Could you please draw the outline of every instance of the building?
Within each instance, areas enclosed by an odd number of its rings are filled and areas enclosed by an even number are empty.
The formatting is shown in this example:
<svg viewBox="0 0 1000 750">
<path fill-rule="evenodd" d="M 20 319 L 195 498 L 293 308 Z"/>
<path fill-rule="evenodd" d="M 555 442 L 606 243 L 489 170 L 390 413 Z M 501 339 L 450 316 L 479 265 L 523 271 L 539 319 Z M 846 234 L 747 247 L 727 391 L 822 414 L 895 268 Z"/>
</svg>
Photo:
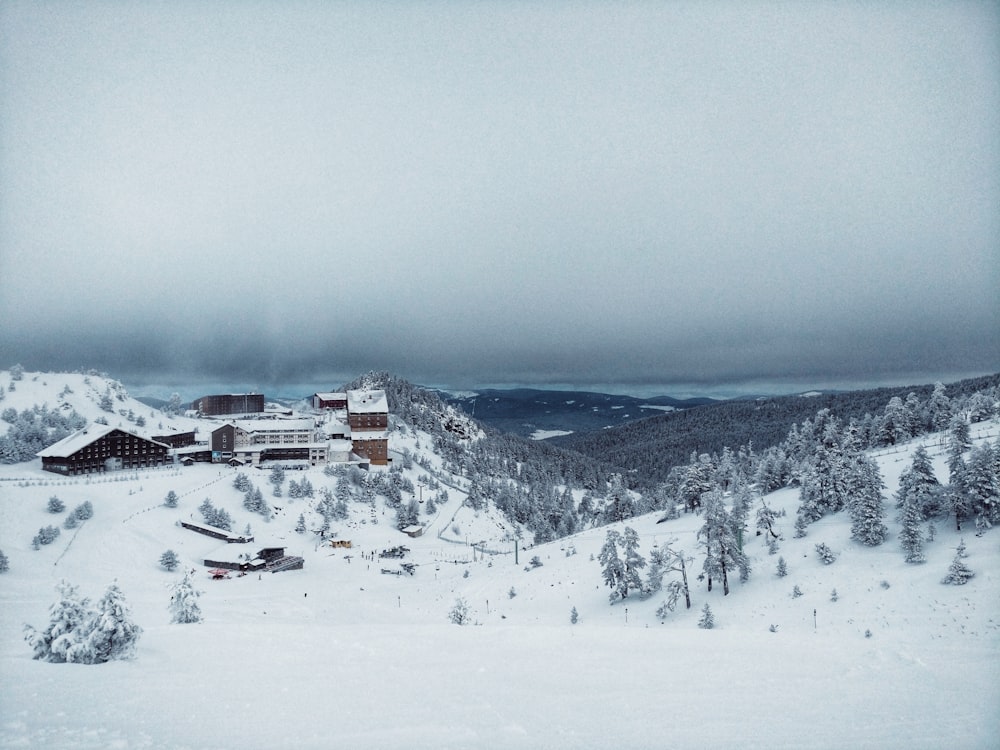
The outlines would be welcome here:
<svg viewBox="0 0 1000 750">
<path fill-rule="evenodd" d="M 192 409 L 196 411 L 203 416 L 211 416 L 241 414 L 254 414 L 264 412 L 264 394 L 224 394 L 204 396 L 192 402 Z"/>
<path fill-rule="evenodd" d="M 350 429 L 354 453 L 370 462 L 373 466 L 387 466 L 389 462 L 388 457 L 388 402 L 384 390 L 353 390 L 347 392 L 348 425 Z"/>
<path fill-rule="evenodd" d="M 72 475 L 160 466 L 166 463 L 170 446 L 162 442 L 143 437 L 118 427 L 93 424 L 36 453 L 41 458 L 43 470 L 68 475 Z"/>
<path fill-rule="evenodd" d="M 323 436 L 318 436 L 314 420 L 310 418 L 294 419 L 233 420 L 212 431 L 210 441 L 213 463 L 224 463 L 235 462 L 258 466 L 267 461 L 283 461 L 307 463 L 311 466 L 326 464 L 329 459 L 329 443 Z"/>
<path fill-rule="evenodd" d="M 347 409 L 347 393 L 335 392 L 333 393 L 317 393 L 313 394 L 312 401 L 313 408 L 319 410 L 334 410 L 341 411 Z"/>
</svg>

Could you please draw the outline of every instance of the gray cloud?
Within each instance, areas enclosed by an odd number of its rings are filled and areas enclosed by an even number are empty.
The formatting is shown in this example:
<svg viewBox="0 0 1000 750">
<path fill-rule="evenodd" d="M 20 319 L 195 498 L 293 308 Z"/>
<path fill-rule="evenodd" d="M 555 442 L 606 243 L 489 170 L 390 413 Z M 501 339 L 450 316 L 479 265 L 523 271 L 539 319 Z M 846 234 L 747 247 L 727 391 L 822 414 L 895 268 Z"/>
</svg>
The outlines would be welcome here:
<svg viewBox="0 0 1000 750">
<path fill-rule="evenodd" d="M 97 367 L 134 382 L 193 379 L 269 384 L 334 381 L 371 369 L 388 369 L 423 383 L 460 386 L 509 383 L 635 386 L 915 382 L 1000 370 L 1000 73 L 997 7 L 989 3 L 889 6 L 670 5 L 648 4 L 525 6 L 453 3 L 373 9 L 323 4 L 12 4 L 0 7 L 0 354 L 31 368 Z"/>
</svg>

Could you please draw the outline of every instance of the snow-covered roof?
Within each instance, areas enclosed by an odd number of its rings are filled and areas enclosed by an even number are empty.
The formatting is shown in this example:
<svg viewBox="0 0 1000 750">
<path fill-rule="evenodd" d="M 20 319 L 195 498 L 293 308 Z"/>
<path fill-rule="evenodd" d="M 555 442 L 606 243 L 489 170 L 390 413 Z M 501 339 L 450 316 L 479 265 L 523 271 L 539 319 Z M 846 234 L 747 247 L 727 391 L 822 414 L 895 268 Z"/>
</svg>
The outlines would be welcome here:
<svg viewBox="0 0 1000 750">
<path fill-rule="evenodd" d="M 388 440 L 389 435 L 387 430 L 354 430 L 351 434 L 351 439 L 354 441 L 377 440 Z"/>
<path fill-rule="evenodd" d="M 169 445 L 155 441 L 134 431 L 111 425 L 91 424 L 59 441 L 36 453 L 37 457 L 54 457 L 59 458 L 71 456 L 80 450 L 116 430 L 135 437 L 169 448 Z"/>
<path fill-rule="evenodd" d="M 262 432 L 310 431 L 315 428 L 315 421 L 310 418 L 302 418 L 298 419 L 269 419 L 247 420 L 237 420 L 231 421 L 236 427 L 250 433 Z"/>
<path fill-rule="evenodd" d="M 388 413 L 388 402 L 384 390 L 379 389 L 377 390 L 352 390 L 347 392 L 348 406 L 348 412 L 353 413 Z"/>
<path fill-rule="evenodd" d="M 345 400 L 347 396 L 345 392 L 318 392 L 314 395 L 323 400 Z"/>
</svg>

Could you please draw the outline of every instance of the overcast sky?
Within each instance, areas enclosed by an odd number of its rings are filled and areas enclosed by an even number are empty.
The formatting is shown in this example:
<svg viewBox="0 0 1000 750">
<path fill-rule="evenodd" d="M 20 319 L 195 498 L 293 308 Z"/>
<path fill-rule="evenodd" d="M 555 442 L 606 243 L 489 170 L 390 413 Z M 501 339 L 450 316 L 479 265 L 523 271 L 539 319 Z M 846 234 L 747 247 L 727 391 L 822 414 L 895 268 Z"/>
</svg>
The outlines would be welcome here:
<svg viewBox="0 0 1000 750">
<path fill-rule="evenodd" d="M 7 2 L 0 11 L 0 368 L 20 361 L 30 371 L 95 367 L 130 384 L 204 382 L 273 388 L 288 383 L 338 384 L 370 369 L 389 370 L 417 383 L 463 388 L 513 383 L 654 391 L 929 382 L 1000 370 L 1000 17 L 997 3 L 227 2 Z"/>
</svg>

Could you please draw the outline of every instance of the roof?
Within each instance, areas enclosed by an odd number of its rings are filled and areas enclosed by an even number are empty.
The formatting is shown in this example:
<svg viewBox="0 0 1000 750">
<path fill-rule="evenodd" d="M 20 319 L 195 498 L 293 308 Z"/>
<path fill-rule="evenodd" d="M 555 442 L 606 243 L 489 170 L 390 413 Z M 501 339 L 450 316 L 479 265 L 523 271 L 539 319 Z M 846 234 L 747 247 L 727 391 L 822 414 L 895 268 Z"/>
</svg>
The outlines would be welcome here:
<svg viewBox="0 0 1000 750">
<path fill-rule="evenodd" d="M 91 424 L 59 441 L 36 453 L 36 456 L 45 458 L 50 457 L 61 458 L 70 456 L 85 448 L 101 438 L 117 430 L 123 433 L 161 446 L 170 449 L 169 445 L 156 441 L 130 430 L 117 426 L 96 424 Z"/>
<path fill-rule="evenodd" d="M 311 418 L 301 418 L 299 419 L 268 419 L 246 420 L 232 420 L 232 424 L 238 428 L 250 433 L 261 432 L 274 432 L 311 431 L 315 430 L 315 421 Z"/>
<path fill-rule="evenodd" d="M 345 392 L 318 392 L 313 395 L 323 400 L 345 400 L 347 396 Z"/>
<path fill-rule="evenodd" d="M 348 406 L 349 413 L 388 413 L 388 402 L 384 390 L 352 390 L 347 392 Z"/>
</svg>

